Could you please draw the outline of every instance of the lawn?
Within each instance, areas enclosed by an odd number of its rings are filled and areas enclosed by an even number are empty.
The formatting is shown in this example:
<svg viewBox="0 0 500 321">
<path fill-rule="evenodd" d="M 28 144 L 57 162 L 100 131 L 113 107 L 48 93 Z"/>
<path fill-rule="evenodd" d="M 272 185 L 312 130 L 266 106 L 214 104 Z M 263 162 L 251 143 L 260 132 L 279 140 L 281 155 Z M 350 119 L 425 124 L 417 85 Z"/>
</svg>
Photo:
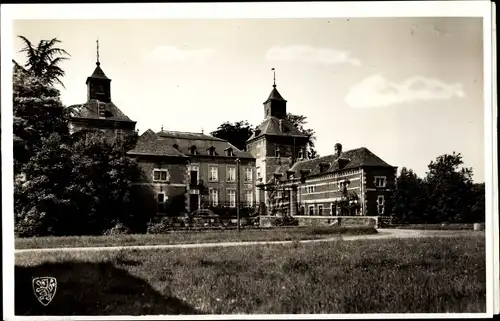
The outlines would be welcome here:
<svg viewBox="0 0 500 321">
<path fill-rule="evenodd" d="M 294 228 L 252 229 L 242 230 L 239 232 L 236 230 L 210 230 L 193 232 L 187 231 L 169 232 L 165 234 L 146 234 L 124 235 L 102 236 L 80 236 L 58 237 L 48 237 L 16 238 L 15 243 L 15 249 L 42 248 L 81 247 L 116 246 L 139 245 L 180 244 L 223 242 L 256 241 L 277 241 L 300 240 L 308 240 L 326 238 L 338 235 L 358 235 L 373 234 L 377 233 L 376 229 L 369 227 L 344 228 L 342 227 L 298 227 Z"/>
<path fill-rule="evenodd" d="M 174 249 L 67 252 L 57 251 L 47 253 L 29 252 L 16 254 L 15 282 L 16 315 L 112 315 L 193 314 L 354 313 L 408 313 L 485 312 L 486 301 L 485 250 L 484 233 L 471 236 L 438 238 L 341 241 L 314 244 L 260 245 L 249 247 L 235 247 Z M 46 307 L 38 303 L 32 294 L 31 278 L 37 276 L 55 276 L 58 281 L 57 292 L 52 302 Z"/>
</svg>

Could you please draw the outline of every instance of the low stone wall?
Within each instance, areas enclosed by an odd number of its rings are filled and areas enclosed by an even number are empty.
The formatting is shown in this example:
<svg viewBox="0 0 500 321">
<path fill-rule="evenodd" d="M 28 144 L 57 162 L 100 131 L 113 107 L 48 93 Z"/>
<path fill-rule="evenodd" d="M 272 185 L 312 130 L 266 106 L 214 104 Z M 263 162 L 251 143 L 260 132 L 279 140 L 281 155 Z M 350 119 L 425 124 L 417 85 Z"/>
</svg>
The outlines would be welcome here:
<svg viewBox="0 0 500 321">
<path fill-rule="evenodd" d="M 297 216 L 299 215 L 293 217 L 298 220 L 300 226 L 332 226 L 355 227 L 378 227 L 378 217 L 358 216 Z M 274 216 L 260 216 L 260 227 L 269 227 L 273 225 L 272 222 L 277 218 Z"/>
</svg>

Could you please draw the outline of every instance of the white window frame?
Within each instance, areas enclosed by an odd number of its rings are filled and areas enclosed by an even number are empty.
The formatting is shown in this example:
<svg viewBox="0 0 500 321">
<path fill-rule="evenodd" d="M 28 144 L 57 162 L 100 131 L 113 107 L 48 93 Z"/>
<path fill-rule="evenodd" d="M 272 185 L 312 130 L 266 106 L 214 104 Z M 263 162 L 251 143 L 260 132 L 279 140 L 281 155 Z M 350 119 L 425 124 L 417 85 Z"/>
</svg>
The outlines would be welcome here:
<svg viewBox="0 0 500 321">
<path fill-rule="evenodd" d="M 318 215 L 321 215 L 319 216 L 323 215 L 323 208 L 324 210 L 323 205 L 318 205 Z"/>
<path fill-rule="evenodd" d="M 226 181 L 229 182 L 235 182 L 236 180 L 236 167 L 234 166 L 227 166 L 226 169 Z M 233 176 L 231 177 L 230 173 L 233 172 Z"/>
<path fill-rule="evenodd" d="M 386 187 L 387 183 L 387 179 L 386 176 L 375 176 L 374 179 L 374 183 L 375 187 L 382 188 Z M 381 184 L 378 184 L 379 180 L 381 181 Z"/>
<path fill-rule="evenodd" d="M 314 205 L 309 205 L 308 208 L 308 215 L 310 216 L 314 216 L 315 212 L 315 210 Z M 311 215 L 311 211 L 312 209 L 312 213 Z"/>
<path fill-rule="evenodd" d="M 219 196 L 218 189 L 214 188 L 210 188 L 209 191 L 209 199 L 210 205 L 215 207 L 218 206 Z"/>
<path fill-rule="evenodd" d="M 232 208 L 236 207 L 236 190 L 234 189 L 228 189 L 227 191 L 229 207 L 233 207 Z M 232 199 L 231 195 L 234 195 L 234 202 Z"/>
<path fill-rule="evenodd" d="M 192 171 L 196 171 L 197 172 L 197 176 L 196 181 L 198 184 L 200 181 L 200 168 L 199 164 L 191 164 L 190 166 L 190 170 L 189 174 L 190 176 Z M 190 177 L 189 175 L 189 179 L 191 179 Z"/>
<path fill-rule="evenodd" d="M 218 175 L 219 170 L 217 165 L 209 165 L 209 182 L 219 182 Z M 215 178 L 212 177 L 212 169 L 214 169 L 215 167 Z"/>
<path fill-rule="evenodd" d="M 377 198 L 377 206 L 384 206 L 385 204 L 385 199 L 384 195 L 378 195 Z M 381 202 L 379 201 L 382 200 Z"/>
<path fill-rule="evenodd" d="M 152 172 L 152 178 L 153 182 L 169 182 L 170 180 L 170 174 L 168 170 L 169 169 L 154 168 Z M 155 173 L 158 172 L 159 172 L 160 177 L 159 179 L 155 179 Z M 166 173 L 165 180 L 161 179 L 162 173 Z"/>
<path fill-rule="evenodd" d="M 383 215 L 385 211 L 385 205 L 380 205 L 378 206 L 377 207 L 377 212 L 379 215 Z"/>
<path fill-rule="evenodd" d="M 247 207 L 251 207 L 253 203 L 253 191 L 251 190 L 246 190 L 245 193 L 245 197 L 246 205 Z"/>
<path fill-rule="evenodd" d="M 249 167 L 246 167 L 245 170 L 245 181 L 248 182 L 252 182 L 253 180 L 253 169 Z"/>
</svg>

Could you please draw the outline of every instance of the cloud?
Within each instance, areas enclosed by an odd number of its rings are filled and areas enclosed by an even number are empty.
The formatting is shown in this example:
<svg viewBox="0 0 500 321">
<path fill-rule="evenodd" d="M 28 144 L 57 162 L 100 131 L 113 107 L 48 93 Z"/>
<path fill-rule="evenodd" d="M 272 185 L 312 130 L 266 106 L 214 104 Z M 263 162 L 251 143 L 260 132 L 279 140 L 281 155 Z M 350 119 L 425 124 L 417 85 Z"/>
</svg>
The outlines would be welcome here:
<svg viewBox="0 0 500 321">
<path fill-rule="evenodd" d="M 150 52 L 145 55 L 145 58 L 150 61 L 173 61 L 180 62 L 191 61 L 204 62 L 208 58 L 214 55 L 216 51 L 212 48 L 192 49 L 181 49 L 177 47 L 173 46 L 166 45 L 162 45 L 155 48 Z"/>
<path fill-rule="evenodd" d="M 296 61 L 301 61 L 310 63 L 339 64 L 345 63 L 358 66 L 362 63 L 357 59 L 351 57 L 349 52 L 344 50 L 337 50 L 326 48 L 317 48 L 306 45 L 295 45 L 293 46 L 279 46 L 273 47 L 266 53 L 266 59 L 272 61 L 283 61 L 287 62 Z"/>
<path fill-rule="evenodd" d="M 345 100 L 350 107 L 357 108 L 362 108 L 379 107 L 410 102 L 417 101 L 446 100 L 454 97 L 465 98 L 465 93 L 462 88 L 462 84 L 458 83 L 454 84 L 447 84 L 437 79 L 428 78 L 420 76 L 411 77 L 399 84 L 391 82 L 385 79 L 380 75 L 374 75 L 364 79 L 359 83 L 351 87 L 345 98 Z"/>
</svg>

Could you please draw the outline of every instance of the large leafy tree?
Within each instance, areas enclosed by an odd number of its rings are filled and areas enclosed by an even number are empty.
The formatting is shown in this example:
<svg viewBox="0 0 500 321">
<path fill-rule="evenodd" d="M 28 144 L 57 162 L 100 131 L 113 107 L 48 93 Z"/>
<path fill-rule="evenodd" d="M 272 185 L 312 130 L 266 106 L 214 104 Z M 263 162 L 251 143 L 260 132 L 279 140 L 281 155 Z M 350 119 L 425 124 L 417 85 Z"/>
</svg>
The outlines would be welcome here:
<svg viewBox="0 0 500 321">
<path fill-rule="evenodd" d="M 425 216 L 426 212 L 425 206 L 426 202 L 425 195 L 425 188 L 423 180 L 420 178 L 410 169 L 403 167 L 399 175 L 396 180 L 397 187 L 394 193 L 394 197 L 393 202 L 394 206 L 393 210 L 395 219 L 402 223 L 420 223 L 425 222 L 426 218 Z"/>
<path fill-rule="evenodd" d="M 64 85 L 61 80 L 65 73 L 59 65 L 71 55 L 63 49 L 56 46 L 62 42 L 56 38 L 48 40 L 40 40 L 38 45 L 34 46 L 25 36 L 18 36 L 22 41 L 24 45 L 20 52 L 23 52 L 26 56 L 26 62 L 23 66 L 15 61 L 14 62 L 16 68 L 36 77 L 40 80 L 50 85 L 58 83 L 64 87 Z"/>
<path fill-rule="evenodd" d="M 425 178 L 428 221 L 439 222 L 463 221 L 468 215 L 470 206 L 469 202 L 470 194 L 473 185 L 472 178 L 472 168 L 463 168 L 462 154 L 453 152 L 453 154 L 445 154 L 438 157 L 428 165 L 429 170 Z"/>
<path fill-rule="evenodd" d="M 241 150 L 245 150 L 246 146 L 246 141 L 250 138 L 255 128 L 246 121 L 240 121 L 233 123 L 229 122 L 225 122 L 218 127 L 215 131 L 211 132 L 211 135 L 228 141 L 237 148 Z"/>
<path fill-rule="evenodd" d="M 60 135 L 63 139 L 69 137 L 68 117 L 70 110 L 64 107 L 60 99 L 60 94 L 58 90 L 38 77 L 31 74 L 22 72 L 23 71 L 14 65 L 13 76 L 13 114 L 14 166 L 15 174 L 22 172 L 24 166 L 28 161 L 41 147 L 43 139 L 48 137 L 54 133 Z"/>
<path fill-rule="evenodd" d="M 306 128 L 307 122 L 307 117 L 302 115 L 296 115 L 288 112 L 285 119 L 291 123 L 305 135 L 308 137 L 308 141 L 307 145 L 308 149 L 308 158 L 314 158 L 319 157 L 315 149 L 315 144 L 316 138 L 314 129 Z"/>
</svg>

